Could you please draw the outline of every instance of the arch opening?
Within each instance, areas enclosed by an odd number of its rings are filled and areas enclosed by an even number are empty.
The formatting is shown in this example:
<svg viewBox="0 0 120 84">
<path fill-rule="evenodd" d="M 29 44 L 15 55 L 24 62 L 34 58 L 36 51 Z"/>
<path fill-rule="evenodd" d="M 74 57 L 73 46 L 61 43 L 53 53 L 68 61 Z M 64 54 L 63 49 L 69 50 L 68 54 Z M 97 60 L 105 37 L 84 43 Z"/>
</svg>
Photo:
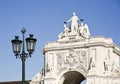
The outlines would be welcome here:
<svg viewBox="0 0 120 84">
<path fill-rule="evenodd" d="M 64 74 L 61 78 L 61 82 L 58 84 L 81 84 L 83 80 L 84 82 L 85 78 L 81 73 L 80 73 L 76 71 L 70 71 L 66 73 L 64 73 Z"/>
</svg>

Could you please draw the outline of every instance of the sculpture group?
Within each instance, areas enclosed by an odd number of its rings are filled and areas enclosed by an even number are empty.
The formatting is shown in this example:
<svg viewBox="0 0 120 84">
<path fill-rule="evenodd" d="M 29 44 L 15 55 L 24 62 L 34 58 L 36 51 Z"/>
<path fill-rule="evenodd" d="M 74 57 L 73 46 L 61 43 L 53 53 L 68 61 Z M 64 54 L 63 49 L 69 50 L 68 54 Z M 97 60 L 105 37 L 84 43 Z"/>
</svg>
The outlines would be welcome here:
<svg viewBox="0 0 120 84">
<path fill-rule="evenodd" d="M 64 32 L 60 33 L 58 37 L 60 39 L 58 40 L 64 39 L 68 39 L 68 40 L 72 38 L 74 39 L 75 37 L 75 39 L 78 38 L 89 38 L 90 34 L 87 24 L 83 24 L 82 20 L 83 22 L 83 19 L 79 19 L 76 15 L 74 11 L 73 14 L 73 15 L 68 21 L 64 22 Z M 71 23 L 69 27 L 67 27 L 67 25 L 70 21 Z M 79 23 L 80 21 L 80 25 Z"/>
</svg>

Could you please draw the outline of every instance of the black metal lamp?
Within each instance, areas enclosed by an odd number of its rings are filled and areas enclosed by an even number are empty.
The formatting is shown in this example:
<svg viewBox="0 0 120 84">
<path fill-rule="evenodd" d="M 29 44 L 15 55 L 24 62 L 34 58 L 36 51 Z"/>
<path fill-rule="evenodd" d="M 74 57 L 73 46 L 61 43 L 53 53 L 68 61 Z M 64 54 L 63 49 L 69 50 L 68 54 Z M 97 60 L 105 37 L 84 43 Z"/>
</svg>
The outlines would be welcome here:
<svg viewBox="0 0 120 84">
<path fill-rule="evenodd" d="M 11 41 L 12 43 L 13 48 L 13 52 L 14 52 L 16 56 L 21 52 L 22 41 L 18 39 L 20 38 L 17 36 L 15 36 L 15 39 Z"/>
<path fill-rule="evenodd" d="M 24 43 L 25 40 L 24 35 L 26 31 L 26 29 L 24 28 L 21 30 L 23 37 L 22 41 L 18 39 L 20 38 L 17 36 L 15 36 L 15 39 L 11 40 L 13 48 L 13 52 L 15 53 L 16 58 L 20 58 L 22 61 L 22 84 L 25 84 L 25 60 L 29 57 L 31 57 L 31 54 L 34 52 L 37 39 L 33 38 L 33 33 L 32 35 L 31 33 L 29 38 L 26 38 L 26 44 L 28 53 L 25 52 L 25 41 Z M 22 52 L 21 50 L 22 48 Z"/>
<path fill-rule="evenodd" d="M 26 38 L 26 42 L 27 50 L 29 53 L 30 54 L 32 54 L 34 52 L 36 43 L 37 40 L 34 38 L 33 37 L 33 33 L 32 35 L 31 33 L 29 38 Z"/>
</svg>

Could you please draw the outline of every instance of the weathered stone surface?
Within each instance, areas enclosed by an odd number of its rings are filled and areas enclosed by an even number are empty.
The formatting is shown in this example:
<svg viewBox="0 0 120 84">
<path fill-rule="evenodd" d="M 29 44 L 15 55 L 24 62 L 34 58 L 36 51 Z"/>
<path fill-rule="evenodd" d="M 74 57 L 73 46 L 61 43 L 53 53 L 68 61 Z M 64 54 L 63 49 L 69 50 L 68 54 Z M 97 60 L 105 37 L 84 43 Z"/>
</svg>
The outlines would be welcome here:
<svg viewBox="0 0 120 84">
<path fill-rule="evenodd" d="M 69 21 L 65 22 L 64 27 L 64 32 L 60 33 L 58 36 L 58 40 L 54 42 L 47 42 L 43 50 L 45 61 L 44 70 L 43 70 L 39 73 L 35 75 L 30 83 L 31 84 L 40 84 L 38 83 L 45 84 L 79 84 L 84 80 L 86 80 L 86 84 L 120 84 L 120 70 L 119 66 L 120 50 L 118 46 L 114 44 L 112 39 L 98 36 L 94 37 L 90 37 L 90 34 L 88 26 L 82 22 L 80 24 L 72 21 L 75 17 L 76 20 L 74 21 L 78 21 L 79 19 L 74 13 L 73 16 Z M 66 23 L 70 21 L 72 22 L 70 26 L 72 27 L 72 29 L 68 27 L 67 27 Z"/>
</svg>

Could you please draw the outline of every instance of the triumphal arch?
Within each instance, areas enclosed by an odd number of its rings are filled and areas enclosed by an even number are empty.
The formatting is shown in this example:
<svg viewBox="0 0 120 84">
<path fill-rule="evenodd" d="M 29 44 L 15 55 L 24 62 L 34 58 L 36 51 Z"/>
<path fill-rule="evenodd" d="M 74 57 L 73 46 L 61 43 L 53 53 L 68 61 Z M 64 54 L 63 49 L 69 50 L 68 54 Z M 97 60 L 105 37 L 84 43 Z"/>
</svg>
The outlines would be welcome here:
<svg viewBox="0 0 120 84">
<path fill-rule="evenodd" d="M 44 68 L 33 77 L 30 83 L 31 84 L 81 84 L 82 81 L 86 80 L 86 84 L 120 84 L 120 69 L 119 65 L 120 57 L 120 51 L 119 47 L 115 44 L 111 38 L 107 38 L 100 36 L 91 36 L 90 33 L 89 29 L 87 24 L 83 23 L 83 19 L 79 19 L 76 15 L 74 11 L 73 14 L 73 16 L 67 21 L 65 21 L 63 26 L 65 30 L 58 35 L 58 40 L 53 42 L 50 42 L 46 43 L 44 49 L 43 47 L 44 61 Z"/>
</svg>

